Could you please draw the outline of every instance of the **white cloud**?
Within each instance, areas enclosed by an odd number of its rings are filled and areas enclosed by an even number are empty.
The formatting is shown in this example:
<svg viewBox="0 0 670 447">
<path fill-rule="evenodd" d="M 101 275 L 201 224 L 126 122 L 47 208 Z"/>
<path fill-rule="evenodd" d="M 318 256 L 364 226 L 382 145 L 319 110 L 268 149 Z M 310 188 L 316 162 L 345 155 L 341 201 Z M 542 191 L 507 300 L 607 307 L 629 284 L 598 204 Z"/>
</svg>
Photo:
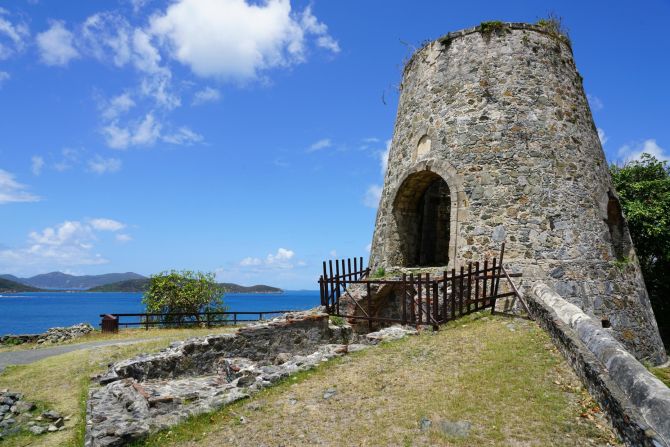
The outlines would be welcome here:
<svg viewBox="0 0 670 447">
<path fill-rule="evenodd" d="M 292 269 L 294 266 L 291 262 L 296 253 L 292 250 L 283 248 L 279 248 L 276 253 L 271 253 L 267 255 L 265 259 L 263 259 L 256 257 L 246 257 L 239 262 L 239 266 L 246 267 L 254 267 L 270 269 Z"/>
<path fill-rule="evenodd" d="M 152 0 L 130 0 L 131 3 L 133 8 L 133 12 L 136 14 L 150 2 Z"/>
<path fill-rule="evenodd" d="M 105 158 L 97 154 L 94 158 L 88 161 L 88 171 L 98 174 L 111 173 L 116 172 L 120 170 L 122 165 L 122 161 L 117 158 Z"/>
<path fill-rule="evenodd" d="M 104 12 L 95 14 L 87 18 L 81 27 L 79 35 L 79 43 L 85 53 L 91 55 L 100 61 L 104 62 L 111 61 L 116 67 L 121 67 L 130 62 L 133 53 L 131 39 L 132 29 L 129 23 L 121 16 L 108 12 Z"/>
<path fill-rule="evenodd" d="M 60 21 L 53 21 L 50 28 L 46 31 L 41 33 L 36 36 L 36 40 L 40 53 L 40 57 L 43 63 L 53 66 L 65 66 L 73 59 L 79 57 L 79 53 L 74 46 L 74 37 L 72 33 L 65 28 L 64 22 Z"/>
<path fill-rule="evenodd" d="M 324 36 L 317 37 L 317 45 L 322 48 L 328 49 L 334 53 L 339 53 L 340 51 L 339 43 L 329 35 Z"/>
<path fill-rule="evenodd" d="M 319 150 L 327 148 L 332 147 L 333 144 L 330 138 L 325 138 L 317 141 L 310 146 L 307 150 L 307 152 L 312 152 L 319 151 Z"/>
<path fill-rule="evenodd" d="M 594 95 L 588 94 L 587 95 L 587 99 L 590 105 L 590 106 L 593 111 L 599 111 L 603 109 L 604 105 L 601 99 Z"/>
<path fill-rule="evenodd" d="M 268 254 L 266 260 L 266 264 L 271 264 L 280 263 L 288 261 L 293 258 L 295 254 L 293 250 L 283 248 L 279 248 L 276 254 Z"/>
<path fill-rule="evenodd" d="M 161 124 L 155 120 L 154 115 L 148 112 L 142 120 L 134 123 L 127 127 L 120 127 L 116 120 L 102 129 L 102 132 L 106 139 L 108 147 L 116 149 L 125 149 L 131 146 L 152 146 L 160 136 L 161 128 Z"/>
<path fill-rule="evenodd" d="M 75 165 L 79 164 L 79 152 L 75 149 L 69 148 L 65 148 L 61 151 L 62 155 L 62 159 L 54 164 L 54 169 L 60 172 L 63 172 L 70 169 Z"/>
<path fill-rule="evenodd" d="M 261 259 L 252 257 L 246 257 L 239 262 L 240 266 L 255 266 L 260 265 L 263 263 Z"/>
<path fill-rule="evenodd" d="M 642 154 L 645 153 L 649 154 L 662 161 L 670 161 L 670 154 L 663 148 L 658 145 L 655 139 L 648 139 L 640 143 L 629 144 L 621 147 L 618 152 L 618 156 L 621 161 L 628 162 L 636 160 L 640 160 Z"/>
<path fill-rule="evenodd" d="M 0 8 L 0 60 L 4 60 L 23 50 L 26 45 L 26 41 L 30 35 L 28 27 L 25 23 L 12 23 L 7 17 L 10 13 L 1 7 Z"/>
<path fill-rule="evenodd" d="M 368 253 L 372 252 L 371 251 L 371 244 L 367 244 L 365 248 L 365 251 Z"/>
<path fill-rule="evenodd" d="M 597 132 L 601 145 L 605 145 L 608 140 L 608 137 L 603 129 L 599 128 L 597 128 Z"/>
<path fill-rule="evenodd" d="M 330 257 L 335 258 L 337 257 L 337 250 L 334 249 L 329 252 Z"/>
<path fill-rule="evenodd" d="M 192 104 L 195 105 L 199 105 L 211 102 L 216 102 L 220 100 L 221 96 L 219 90 L 209 87 L 203 89 L 195 92 Z"/>
<path fill-rule="evenodd" d="M 42 199 L 38 196 L 33 194 L 27 191 L 26 192 L 27 186 L 16 181 L 14 175 L 4 170 L 0 169 L 0 205 L 9 203 L 20 202 L 36 202 Z"/>
<path fill-rule="evenodd" d="M 74 266 L 102 264 L 108 262 L 101 254 L 95 252 L 95 243 L 98 239 L 96 232 L 101 231 L 118 231 L 126 225 L 114 220 L 101 218 L 91 220 L 87 222 L 77 221 L 66 221 L 51 227 L 47 227 L 40 231 L 31 231 L 28 235 L 27 244 L 19 248 L 0 249 L 0 268 L 5 271 L 11 271 L 16 272 L 39 269 L 51 269 Z"/>
<path fill-rule="evenodd" d="M 197 76 L 218 78 L 224 80 L 248 80 L 257 78 L 259 73 L 270 68 L 287 66 L 305 61 L 306 36 L 311 34 L 321 38 L 329 37 L 326 25 L 319 22 L 308 7 L 300 14 L 292 14 L 290 0 L 268 0 L 251 4 L 244 0 L 176 0 L 161 14 L 153 16 L 150 22 L 151 33 L 159 38 L 168 49 L 172 57 L 190 68 Z M 320 45 L 334 51 L 339 51 L 338 43 L 331 38 L 323 40 Z"/>
<path fill-rule="evenodd" d="M 368 207 L 373 208 L 377 208 L 379 204 L 381 198 L 382 188 L 380 185 L 370 185 L 367 190 L 363 199 L 363 204 Z"/>
<path fill-rule="evenodd" d="M 43 157 L 39 156 L 32 156 L 31 159 L 31 170 L 33 174 L 33 175 L 38 176 L 40 175 L 44 166 L 45 162 Z"/>
<path fill-rule="evenodd" d="M 124 93 L 113 98 L 105 103 L 102 108 L 102 115 L 104 119 L 109 120 L 113 120 L 117 118 L 121 115 L 125 113 L 135 106 L 136 104 L 132 97 L 129 93 Z"/>
<path fill-rule="evenodd" d="M 110 231 L 115 232 L 125 228 L 126 224 L 112 219 L 104 218 L 98 218 L 89 220 L 89 224 L 94 230 L 103 231 Z"/>
<path fill-rule="evenodd" d="M 11 78 L 10 74 L 8 72 L 0 71 L 0 89 L 2 88 L 5 82 Z"/>
<path fill-rule="evenodd" d="M 121 234 L 117 234 L 115 237 L 117 241 L 124 243 L 129 242 L 133 239 L 130 235 L 122 233 Z"/>
<path fill-rule="evenodd" d="M 203 141 L 203 136 L 196 133 L 187 127 L 181 127 L 174 133 L 162 136 L 162 140 L 168 143 L 178 145 L 186 145 L 188 146 Z"/>
<path fill-rule="evenodd" d="M 387 169 L 389 156 L 391 145 L 392 139 L 391 141 L 390 139 L 386 141 L 386 147 L 384 151 L 379 152 L 380 165 L 382 176 L 385 176 Z"/>
</svg>

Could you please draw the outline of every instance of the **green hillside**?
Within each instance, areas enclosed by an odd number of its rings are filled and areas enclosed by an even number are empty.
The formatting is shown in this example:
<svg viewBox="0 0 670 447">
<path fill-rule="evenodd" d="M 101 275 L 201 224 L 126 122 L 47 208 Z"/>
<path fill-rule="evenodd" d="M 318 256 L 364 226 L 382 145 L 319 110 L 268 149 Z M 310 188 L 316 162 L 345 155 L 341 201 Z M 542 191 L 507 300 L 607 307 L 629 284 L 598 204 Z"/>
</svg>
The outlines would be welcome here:
<svg viewBox="0 0 670 447">
<path fill-rule="evenodd" d="M 149 283 L 149 279 L 145 278 L 140 279 L 134 279 L 111 283 L 85 290 L 88 292 L 145 292 Z M 220 283 L 219 285 L 223 287 L 224 291 L 228 293 L 281 293 L 282 289 L 265 285 L 243 286 L 232 283 Z"/>
<path fill-rule="evenodd" d="M 0 293 L 10 293 L 25 292 L 29 292 L 40 291 L 40 289 L 25 285 L 17 282 L 2 278 L 0 278 Z"/>
</svg>

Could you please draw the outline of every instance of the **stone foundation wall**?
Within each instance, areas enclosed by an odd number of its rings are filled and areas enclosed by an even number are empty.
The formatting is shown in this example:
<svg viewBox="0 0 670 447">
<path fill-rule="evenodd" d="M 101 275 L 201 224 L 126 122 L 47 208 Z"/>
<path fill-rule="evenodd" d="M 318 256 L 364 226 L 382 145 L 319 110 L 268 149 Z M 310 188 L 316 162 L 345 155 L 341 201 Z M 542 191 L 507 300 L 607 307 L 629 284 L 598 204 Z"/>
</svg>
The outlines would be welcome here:
<svg viewBox="0 0 670 447">
<path fill-rule="evenodd" d="M 366 347 L 351 342 L 354 336 L 350 326 L 336 326 L 329 323 L 329 316 L 320 310 L 286 314 L 269 321 L 244 327 L 233 333 L 207 336 L 174 343 L 167 349 L 155 354 L 143 355 L 112 365 L 107 373 L 98 379 L 101 387 L 92 387 L 87 404 L 86 447 L 122 446 L 142 438 L 155 431 L 170 427 L 193 415 L 211 411 L 248 396 L 294 373 L 308 369 L 330 359 Z M 384 333 L 362 340 L 366 344 L 374 344 L 385 337 L 398 337 L 397 329 L 394 333 Z"/>
<path fill-rule="evenodd" d="M 632 446 L 670 446 L 670 389 L 652 374 L 613 337 L 612 330 L 603 328 L 599 321 L 594 320 L 577 307 L 564 299 L 545 284 L 538 282 L 530 290 L 528 304 L 533 318 L 546 330 L 590 393 L 606 413 L 626 444 Z"/>
</svg>

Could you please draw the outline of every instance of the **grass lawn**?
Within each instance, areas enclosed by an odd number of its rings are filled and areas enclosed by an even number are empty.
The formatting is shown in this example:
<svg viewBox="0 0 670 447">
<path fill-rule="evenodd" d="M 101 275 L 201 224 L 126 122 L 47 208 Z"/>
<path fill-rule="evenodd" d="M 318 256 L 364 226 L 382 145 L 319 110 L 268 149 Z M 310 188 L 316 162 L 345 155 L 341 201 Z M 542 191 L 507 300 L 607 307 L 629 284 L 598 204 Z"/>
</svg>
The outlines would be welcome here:
<svg viewBox="0 0 670 447">
<path fill-rule="evenodd" d="M 198 416 L 168 431 L 156 434 L 139 446 L 312 446 L 418 446 L 451 445 L 551 446 L 619 445 L 598 408 L 542 330 L 533 322 L 490 316 L 487 312 L 449 323 L 446 328 L 435 334 L 429 332 L 331 361 L 310 372 L 302 373 L 245 401 L 239 402 L 212 414 Z M 466 437 L 446 433 L 443 427 L 456 422 L 467 422 L 472 425 Z M 324 398 L 324 391 L 337 390 L 331 398 Z"/>
<path fill-rule="evenodd" d="M 207 329 L 135 330 L 123 331 L 117 335 L 102 334 L 98 333 L 77 340 L 77 342 L 116 339 L 123 340 L 133 338 L 160 338 L 131 345 L 112 346 L 76 351 L 61 355 L 50 357 L 28 365 L 10 366 L 0 376 L 0 389 L 6 388 L 24 393 L 26 400 L 35 401 L 39 407 L 53 409 L 64 415 L 70 415 L 71 420 L 66 423 L 67 430 L 37 437 L 27 433 L 10 437 L 2 441 L 2 447 L 35 446 L 83 446 L 85 400 L 91 375 L 106 371 L 109 363 L 131 357 L 140 353 L 154 351 L 168 346 L 171 341 L 193 336 L 233 330 L 229 328 Z"/>
</svg>

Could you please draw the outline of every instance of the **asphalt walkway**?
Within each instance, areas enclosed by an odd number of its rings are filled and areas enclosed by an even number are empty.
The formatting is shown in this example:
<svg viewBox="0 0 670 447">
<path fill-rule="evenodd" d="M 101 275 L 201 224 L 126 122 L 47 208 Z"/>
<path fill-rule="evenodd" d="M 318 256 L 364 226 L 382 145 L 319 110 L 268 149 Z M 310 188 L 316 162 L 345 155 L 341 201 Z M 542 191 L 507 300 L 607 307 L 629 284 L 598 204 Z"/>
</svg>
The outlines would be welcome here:
<svg viewBox="0 0 670 447">
<path fill-rule="evenodd" d="M 49 348 L 31 349 L 18 351 L 0 352 L 0 374 L 8 365 L 16 365 L 29 364 L 43 359 L 49 357 L 59 355 L 78 350 L 82 350 L 108 346 L 119 346 L 160 339 L 160 337 L 144 338 L 124 340 L 122 341 L 116 340 L 100 341 L 56 346 Z"/>
</svg>

